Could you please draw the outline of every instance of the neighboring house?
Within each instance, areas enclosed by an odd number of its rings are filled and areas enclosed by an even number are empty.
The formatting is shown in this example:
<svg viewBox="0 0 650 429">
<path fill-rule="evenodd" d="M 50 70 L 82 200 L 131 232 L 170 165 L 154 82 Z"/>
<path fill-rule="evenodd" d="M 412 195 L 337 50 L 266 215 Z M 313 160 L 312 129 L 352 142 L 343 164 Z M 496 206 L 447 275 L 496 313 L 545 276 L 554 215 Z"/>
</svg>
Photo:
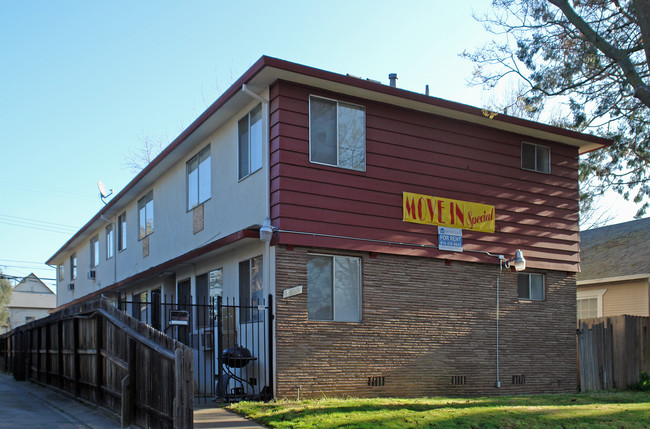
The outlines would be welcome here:
<svg viewBox="0 0 650 429">
<path fill-rule="evenodd" d="M 622 315 L 650 316 L 650 218 L 637 220 L 588 230 L 580 232 L 581 246 L 581 271 L 577 276 L 577 303 L 578 319 Z"/>
<path fill-rule="evenodd" d="M 579 269 L 578 194 L 578 155 L 610 144 L 605 139 L 498 114 L 351 76 L 341 75 L 269 57 L 261 58 L 46 262 L 58 266 L 58 305 L 62 307 L 101 295 L 115 298 L 117 293 L 133 298 L 194 296 L 195 301 L 220 294 L 224 297 L 256 304 L 269 294 L 275 296 L 275 326 L 268 343 L 273 345 L 273 389 L 275 396 L 370 395 L 492 394 L 500 392 L 576 392 L 575 311 L 575 274 Z M 501 268 L 497 255 L 513 256 L 521 248 L 528 268 L 520 273 Z M 458 249 L 458 230 L 462 230 L 462 252 L 439 249 L 439 242 Z M 260 232 L 273 233 L 270 242 L 260 240 Z M 256 324 L 251 319 L 238 321 L 242 328 Z"/>
<path fill-rule="evenodd" d="M 32 321 L 48 316 L 50 310 L 56 308 L 57 304 L 56 296 L 37 276 L 32 273 L 26 277 L 12 289 L 10 301 L 7 306 L 9 311 L 9 319 L 5 332 Z"/>
</svg>

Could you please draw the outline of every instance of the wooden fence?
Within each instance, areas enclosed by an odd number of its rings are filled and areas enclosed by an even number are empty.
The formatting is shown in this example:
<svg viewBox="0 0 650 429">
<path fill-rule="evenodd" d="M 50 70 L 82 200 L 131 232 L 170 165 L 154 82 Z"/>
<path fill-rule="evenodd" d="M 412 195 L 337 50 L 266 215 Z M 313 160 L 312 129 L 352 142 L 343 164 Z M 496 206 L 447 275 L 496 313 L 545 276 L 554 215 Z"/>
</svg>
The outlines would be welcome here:
<svg viewBox="0 0 650 429">
<path fill-rule="evenodd" d="M 626 388 L 639 380 L 639 376 L 642 371 L 650 372 L 650 317 L 645 317 L 624 315 L 620 316 L 580 320 L 578 333 L 579 377 L 581 391 L 594 391 L 615 388 Z"/>
<path fill-rule="evenodd" d="M 104 298 L 61 310 L 48 317 L 20 327 L 0 337 L 0 370 L 12 373 L 17 380 L 31 380 L 57 388 L 104 408 L 122 417 L 122 428 L 132 424 L 148 428 L 191 428 L 193 421 L 193 402 L 194 386 L 192 349 L 172 339 L 118 310 Z"/>
</svg>

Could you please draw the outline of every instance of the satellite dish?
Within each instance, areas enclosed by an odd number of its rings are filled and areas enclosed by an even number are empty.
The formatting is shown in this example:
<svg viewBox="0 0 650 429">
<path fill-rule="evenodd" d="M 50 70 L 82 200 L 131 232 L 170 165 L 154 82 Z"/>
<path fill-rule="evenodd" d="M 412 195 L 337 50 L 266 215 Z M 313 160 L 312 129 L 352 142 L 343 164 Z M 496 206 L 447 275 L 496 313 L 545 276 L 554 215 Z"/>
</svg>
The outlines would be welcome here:
<svg viewBox="0 0 650 429">
<path fill-rule="evenodd" d="M 101 180 L 100 179 L 97 183 L 98 188 L 100 193 L 100 199 L 101 197 L 103 203 L 106 204 L 106 200 L 105 202 L 104 199 L 111 195 L 112 195 L 113 191 L 111 188 L 108 192 L 105 186 Z"/>
</svg>

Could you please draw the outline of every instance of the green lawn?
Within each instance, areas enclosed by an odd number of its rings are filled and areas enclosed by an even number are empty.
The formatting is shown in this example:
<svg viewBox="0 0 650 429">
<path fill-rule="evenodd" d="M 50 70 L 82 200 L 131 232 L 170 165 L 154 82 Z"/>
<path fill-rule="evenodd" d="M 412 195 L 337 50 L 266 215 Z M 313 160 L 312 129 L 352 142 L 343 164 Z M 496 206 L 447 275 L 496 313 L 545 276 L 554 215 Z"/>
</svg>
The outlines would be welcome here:
<svg viewBox="0 0 650 429">
<path fill-rule="evenodd" d="M 467 398 L 446 398 L 442 397 L 407 399 L 384 398 L 362 399 L 326 399 L 301 401 L 243 402 L 230 405 L 229 408 L 268 427 L 279 428 L 412 428 L 420 427 L 489 428 L 497 427 L 512 428 L 526 427 L 531 428 L 650 428 L 650 392 L 621 392 L 605 392 L 585 394 L 543 395 Z"/>
</svg>

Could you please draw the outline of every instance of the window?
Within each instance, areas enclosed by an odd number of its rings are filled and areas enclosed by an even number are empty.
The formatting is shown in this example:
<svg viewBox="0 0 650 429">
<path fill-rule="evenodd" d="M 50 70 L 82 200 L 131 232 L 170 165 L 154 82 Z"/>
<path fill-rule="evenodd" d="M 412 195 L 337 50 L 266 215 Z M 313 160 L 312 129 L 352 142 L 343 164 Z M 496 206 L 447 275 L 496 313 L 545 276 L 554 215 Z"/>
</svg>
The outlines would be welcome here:
<svg viewBox="0 0 650 429">
<path fill-rule="evenodd" d="M 154 218 L 153 195 L 153 191 L 150 191 L 147 195 L 138 201 L 138 217 L 139 235 L 139 239 L 142 239 L 153 233 L 154 229 Z"/>
<path fill-rule="evenodd" d="M 96 236 L 90 239 L 90 267 L 93 268 L 97 267 L 99 264 L 99 244 L 98 237 Z"/>
<path fill-rule="evenodd" d="M 548 147 L 530 143 L 522 142 L 521 151 L 521 168 L 527 170 L 545 173 L 550 173 L 550 148 Z"/>
<path fill-rule="evenodd" d="M 326 320 L 352 322 L 357 322 L 361 321 L 360 300 L 361 272 L 361 263 L 359 258 L 338 256 L 309 255 L 307 269 L 308 316 L 310 320 Z"/>
<path fill-rule="evenodd" d="M 58 264 L 58 280 L 59 282 L 64 280 L 65 267 L 64 264 L 60 264 L 59 266 Z"/>
<path fill-rule="evenodd" d="M 223 271 L 222 267 L 212 271 L 208 273 L 209 294 L 210 298 L 216 300 L 218 296 L 223 296 Z"/>
<path fill-rule="evenodd" d="M 578 319 L 603 317 L 603 306 L 602 304 L 604 295 L 607 291 L 607 289 L 589 289 L 585 290 L 577 290 L 577 317 Z"/>
<path fill-rule="evenodd" d="M 262 167 L 262 153 L 263 149 L 262 132 L 262 108 L 260 104 L 239 121 L 238 125 L 239 179 L 243 179 L 258 170 Z"/>
<path fill-rule="evenodd" d="M 113 257 L 114 249 L 114 234 L 113 225 L 111 224 L 107 226 L 106 226 L 105 230 L 106 240 L 106 259 L 109 259 Z"/>
<path fill-rule="evenodd" d="M 75 280 L 77 277 L 77 257 L 76 253 L 73 253 L 70 257 L 70 276 L 71 280 Z"/>
<path fill-rule="evenodd" d="M 544 274 L 527 273 L 525 274 L 520 273 L 518 276 L 518 299 L 535 300 L 544 300 Z"/>
<path fill-rule="evenodd" d="M 25 322 L 28 323 L 36 320 L 35 316 L 26 316 L 25 318 Z"/>
<path fill-rule="evenodd" d="M 239 263 L 239 289 L 240 305 L 244 306 L 240 312 L 240 322 L 243 323 L 260 320 L 260 310 L 254 308 L 263 303 L 263 288 L 262 265 L 262 255 Z"/>
<path fill-rule="evenodd" d="M 188 211 L 208 200 L 211 196 L 211 158 L 210 145 L 208 145 L 186 163 L 187 181 L 187 209 Z"/>
<path fill-rule="evenodd" d="M 598 302 L 598 298 L 587 298 L 583 299 L 577 299 L 577 315 L 578 319 L 593 318 L 597 318 L 599 313 Z"/>
<path fill-rule="evenodd" d="M 310 101 L 310 162 L 331 165 L 354 170 L 365 171 L 366 156 L 365 119 L 365 109 L 359 106 L 311 96 Z"/>
<path fill-rule="evenodd" d="M 126 234 L 127 225 L 126 212 L 125 212 L 118 216 L 118 251 L 125 250 L 127 245 Z"/>
</svg>

